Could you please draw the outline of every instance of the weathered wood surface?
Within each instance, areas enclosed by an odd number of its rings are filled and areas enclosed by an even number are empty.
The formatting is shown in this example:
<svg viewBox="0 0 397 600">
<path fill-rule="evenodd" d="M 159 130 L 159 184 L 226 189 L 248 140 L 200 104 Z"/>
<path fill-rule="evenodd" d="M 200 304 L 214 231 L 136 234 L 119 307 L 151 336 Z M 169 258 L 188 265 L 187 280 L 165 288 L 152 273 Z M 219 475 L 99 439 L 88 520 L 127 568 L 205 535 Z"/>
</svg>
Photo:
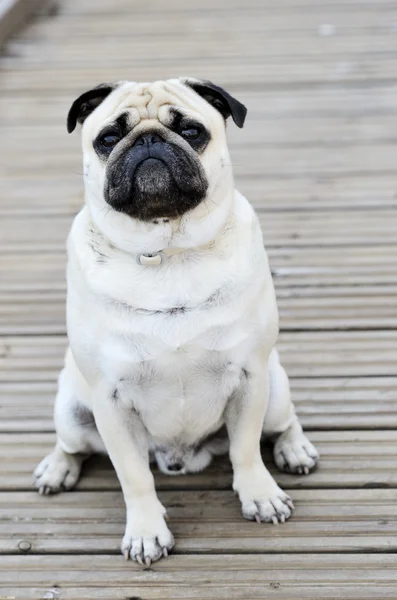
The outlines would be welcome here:
<svg viewBox="0 0 397 600">
<path fill-rule="evenodd" d="M 355 377 L 291 378 L 291 389 L 301 421 L 306 428 L 317 430 L 361 430 L 378 428 L 385 429 L 397 429 L 396 397 L 397 377 Z M 52 407 L 56 390 L 56 382 L 51 380 L 39 382 L 27 381 L 0 382 L 1 408 L 0 433 L 12 432 L 53 432 Z"/>
<path fill-rule="evenodd" d="M 279 337 L 278 348 L 291 377 L 344 377 L 388 376 L 396 373 L 395 366 L 397 339 L 397 330 L 366 331 L 297 331 L 292 336 L 290 332 L 282 332 Z M 39 336 L 35 335 L 23 336 L 0 336 L 0 382 L 40 381 L 55 380 L 62 365 L 66 346 L 66 336 Z"/>
<path fill-rule="evenodd" d="M 14 34 L 37 14 L 43 14 L 51 12 L 54 8 L 54 0 L 2 0 L 0 3 L 0 49 L 3 49 L 3 47 L 9 39 Z"/>
<path fill-rule="evenodd" d="M 289 490 L 296 505 L 295 517 L 282 527 L 256 527 L 254 523 L 242 520 L 238 503 L 229 491 L 168 491 L 158 494 L 170 517 L 170 525 L 177 538 L 175 553 L 265 553 L 270 554 L 312 552 L 397 552 L 397 490 L 379 490 Z M 60 499 L 37 498 L 35 494 L 18 492 L 0 494 L 0 554 L 20 554 L 20 540 L 29 540 L 31 554 L 88 553 L 114 554 L 118 553 L 125 520 L 125 509 L 121 494 L 114 492 L 73 492 L 73 503 L 65 496 Z"/>
<path fill-rule="evenodd" d="M 352 488 L 397 488 L 397 473 L 395 466 L 397 459 L 397 430 L 365 431 L 320 431 L 312 430 L 309 438 L 318 446 L 322 459 L 322 465 L 308 477 L 300 477 L 278 472 L 273 465 L 270 451 L 265 447 L 264 451 L 265 461 L 280 485 L 291 489 Z M 52 433 L 1 433 L 0 438 L 0 490 L 30 490 L 32 483 L 31 473 L 42 456 L 49 453 L 53 447 L 55 438 Z M 158 489 L 222 489 L 230 489 L 232 480 L 230 464 L 226 456 L 218 459 L 205 472 L 194 475 L 175 477 L 164 476 L 155 470 Z M 81 478 L 77 486 L 78 490 L 93 490 L 120 489 L 119 483 L 107 458 L 95 457 L 86 464 Z"/>
<path fill-rule="evenodd" d="M 396 598 L 397 580 L 397 238 L 397 127 L 397 5 L 389 0 L 228 0 L 154 0 L 61 0 L 58 16 L 38 19 L 12 40 L 0 62 L 0 129 L 2 138 L 0 172 L 0 597 L 34 600 L 40 598 L 121 600 L 222 599 L 355 600 Z M 261 526 L 240 519 L 238 503 L 231 491 L 231 469 L 225 457 L 199 475 L 176 478 L 154 475 L 178 542 L 174 556 L 146 570 L 124 562 L 118 552 L 124 518 L 123 501 L 114 471 L 106 457 L 88 461 L 76 492 L 45 499 L 32 492 L 31 471 L 53 444 L 52 406 L 65 346 L 65 240 L 71 221 L 83 202 L 79 135 L 66 135 L 65 115 L 76 94 L 103 80 L 161 78 L 180 74 L 202 76 L 230 88 L 250 109 L 245 129 L 229 127 L 231 154 L 238 187 L 259 211 L 279 302 L 281 331 L 279 349 L 291 377 L 291 386 L 300 418 L 322 455 L 319 469 L 307 478 L 276 473 L 269 449 L 264 447 L 265 462 L 294 499 L 297 511 L 291 521 L 279 527 Z"/>
<path fill-rule="evenodd" d="M 46 556 L 2 557 L 0 564 L 0 581 L 3 595 L 13 597 L 19 592 L 18 599 L 35 600 L 49 590 L 58 591 L 70 600 L 120 600 L 144 598 L 150 600 L 169 600 L 180 599 L 211 600 L 218 599 L 259 600 L 275 598 L 282 600 L 363 600 L 395 599 L 397 557 L 393 555 L 334 554 L 288 555 L 218 555 L 214 556 L 197 555 L 174 556 L 153 568 L 143 570 L 125 563 L 116 556 L 100 555 L 75 557 L 65 556 Z M 14 580 L 20 580 L 19 591 L 15 591 Z"/>
</svg>

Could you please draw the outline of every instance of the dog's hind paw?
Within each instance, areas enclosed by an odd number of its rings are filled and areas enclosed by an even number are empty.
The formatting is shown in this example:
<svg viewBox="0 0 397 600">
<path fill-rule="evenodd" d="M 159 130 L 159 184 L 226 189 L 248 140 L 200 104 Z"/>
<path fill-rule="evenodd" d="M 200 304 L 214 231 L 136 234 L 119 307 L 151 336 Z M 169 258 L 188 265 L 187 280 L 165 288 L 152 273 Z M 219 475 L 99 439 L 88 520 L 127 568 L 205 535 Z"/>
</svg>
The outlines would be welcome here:
<svg viewBox="0 0 397 600">
<path fill-rule="evenodd" d="M 73 488 L 76 484 L 79 478 L 84 457 L 78 454 L 74 455 L 65 453 L 61 448 L 57 446 L 54 451 L 43 459 L 34 471 L 34 476 L 35 480 L 34 484 L 40 494 L 47 495 L 57 493 L 63 490 L 68 490 Z"/>
<path fill-rule="evenodd" d="M 303 433 L 302 431 L 298 432 L 289 429 L 280 435 L 275 444 L 274 449 L 274 459 L 277 466 L 281 471 L 296 474 L 303 474 L 308 475 L 313 470 L 317 463 L 319 458 L 319 453 L 313 445 Z"/>
</svg>

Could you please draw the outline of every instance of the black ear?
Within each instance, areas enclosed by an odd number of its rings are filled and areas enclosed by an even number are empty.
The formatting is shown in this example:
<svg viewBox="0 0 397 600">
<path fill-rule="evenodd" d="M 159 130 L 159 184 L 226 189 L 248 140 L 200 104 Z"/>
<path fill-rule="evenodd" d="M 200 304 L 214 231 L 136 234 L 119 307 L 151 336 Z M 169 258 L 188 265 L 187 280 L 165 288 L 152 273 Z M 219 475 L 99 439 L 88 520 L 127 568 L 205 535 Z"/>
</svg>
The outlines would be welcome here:
<svg viewBox="0 0 397 600">
<path fill-rule="evenodd" d="M 84 93 L 74 101 L 69 111 L 67 118 L 67 129 L 68 133 L 74 132 L 77 122 L 82 124 L 85 120 L 104 99 L 115 89 L 116 85 L 106 84 L 100 84 L 99 86 Z"/>
<path fill-rule="evenodd" d="M 236 125 L 241 128 L 243 127 L 247 112 L 247 108 L 241 103 L 222 88 L 208 81 L 201 81 L 188 79 L 183 82 L 190 87 L 220 112 L 225 119 L 231 116 Z"/>
</svg>

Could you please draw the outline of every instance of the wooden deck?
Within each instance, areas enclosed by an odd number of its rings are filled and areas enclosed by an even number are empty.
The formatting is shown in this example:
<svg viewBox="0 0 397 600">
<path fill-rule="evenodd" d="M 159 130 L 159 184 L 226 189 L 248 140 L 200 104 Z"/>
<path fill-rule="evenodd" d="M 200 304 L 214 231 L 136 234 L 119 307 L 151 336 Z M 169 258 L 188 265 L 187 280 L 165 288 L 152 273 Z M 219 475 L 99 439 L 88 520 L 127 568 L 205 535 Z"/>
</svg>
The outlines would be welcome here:
<svg viewBox="0 0 397 600">
<path fill-rule="evenodd" d="M 37 20 L 8 44 L 7 54 L 1 59 L 0 270 L 0 597 L 12 599 L 103 600 L 205 599 L 372 600 L 397 598 L 397 75 L 397 4 L 390 0 L 63 0 L 58 15 Z M 82 202 L 82 174 L 78 135 L 67 136 L 65 118 L 72 99 L 94 83 L 120 79 L 148 80 L 181 74 L 208 78 L 230 90 L 249 107 L 247 126 L 241 131 L 230 126 L 231 148 L 238 186 L 259 210 L 277 289 L 281 319 L 280 352 L 290 374 L 300 418 L 322 454 L 320 468 L 307 478 L 276 474 L 276 479 L 291 493 L 297 508 L 291 522 L 275 527 L 245 522 L 231 490 L 231 471 L 226 459 L 200 475 L 178 478 L 156 477 L 161 498 L 167 507 L 177 542 L 174 555 L 148 569 L 125 563 L 118 551 L 125 518 L 120 488 L 109 462 L 96 459 L 87 465 L 77 491 L 51 498 L 40 497 L 32 490 L 31 471 L 53 444 L 52 402 L 65 347 L 65 239 L 73 217 Z"/>
</svg>

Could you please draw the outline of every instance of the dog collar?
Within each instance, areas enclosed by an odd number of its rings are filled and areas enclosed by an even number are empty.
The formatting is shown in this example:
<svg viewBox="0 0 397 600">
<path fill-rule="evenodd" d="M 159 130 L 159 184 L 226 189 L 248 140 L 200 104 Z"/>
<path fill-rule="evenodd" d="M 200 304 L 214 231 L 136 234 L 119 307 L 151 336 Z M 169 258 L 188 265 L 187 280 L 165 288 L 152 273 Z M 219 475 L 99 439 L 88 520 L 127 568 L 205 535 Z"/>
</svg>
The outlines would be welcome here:
<svg viewBox="0 0 397 600">
<path fill-rule="evenodd" d="M 200 246 L 188 248 L 167 248 L 157 252 L 147 253 L 141 253 L 136 255 L 136 261 L 139 265 L 144 266 L 160 266 L 168 257 L 190 251 L 202 250 L 207 249 L 213 247 L 216 240 L 213 240 L 207 244 Z"/>
<path fill-rule="evenodd" d="M 187 252 L 191 252 L 213 248 L 220 236 L 219 233 L 215 238 L 206 244 L 190 247 L 183 247 L 165 248 L 159 251 L 142 253 L 138 253 L 135 255 L 137 264 L 141 266 L 159 266 L 166 261 L 167 257 L 168 257 Z M 91 222 L 91 228 L 93 233 L 98 233 L 102 237 L 102 235 L 96 228 L 93 222 Z"/>
</svg>

